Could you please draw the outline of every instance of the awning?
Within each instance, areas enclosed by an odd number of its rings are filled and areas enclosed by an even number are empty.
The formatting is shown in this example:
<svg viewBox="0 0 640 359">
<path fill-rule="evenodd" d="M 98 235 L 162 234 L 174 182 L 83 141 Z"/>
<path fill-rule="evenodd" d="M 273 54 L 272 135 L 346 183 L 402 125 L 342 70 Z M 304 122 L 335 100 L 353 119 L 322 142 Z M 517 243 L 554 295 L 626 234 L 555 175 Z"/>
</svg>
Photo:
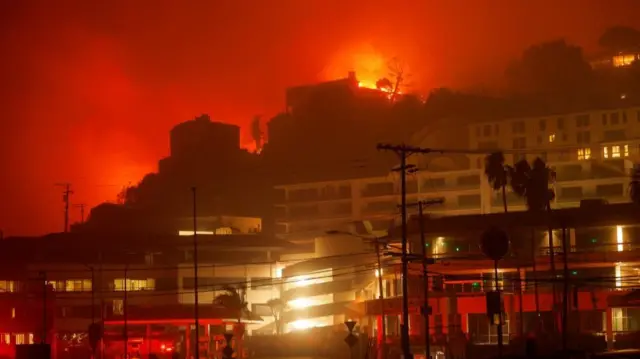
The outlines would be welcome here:
<svg viewBox="0 0 640 359">
<path fill-rule="evenodd" d="M 635 290 L 623 295 L 609 295 L 607 299 L 608 305 L 610 307 L 640 307 L 640 290 Z"/>
</svg>

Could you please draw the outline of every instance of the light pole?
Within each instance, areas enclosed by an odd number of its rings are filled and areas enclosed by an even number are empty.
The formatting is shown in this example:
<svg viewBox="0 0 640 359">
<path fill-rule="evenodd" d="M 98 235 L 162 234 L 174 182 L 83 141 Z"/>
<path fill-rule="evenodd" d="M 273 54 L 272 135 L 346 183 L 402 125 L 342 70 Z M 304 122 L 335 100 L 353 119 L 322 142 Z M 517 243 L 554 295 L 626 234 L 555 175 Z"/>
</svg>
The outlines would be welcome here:
<svg viewBox="0 0 640 359">
<path fill-rule="evenodd" d="M 194 276 L 194 310 L 195 332 L 196 342 L 195 359 L 199 359 L 200 355 L 199 332 L 199 304 L 198 277 L 198 255 L 197 232 L 197 226 L 196 187 L 192 187 L 191 190 L 192 190 L 193 212 L 192 214 L 193 218 L 193 254 Z"/>
</svg>

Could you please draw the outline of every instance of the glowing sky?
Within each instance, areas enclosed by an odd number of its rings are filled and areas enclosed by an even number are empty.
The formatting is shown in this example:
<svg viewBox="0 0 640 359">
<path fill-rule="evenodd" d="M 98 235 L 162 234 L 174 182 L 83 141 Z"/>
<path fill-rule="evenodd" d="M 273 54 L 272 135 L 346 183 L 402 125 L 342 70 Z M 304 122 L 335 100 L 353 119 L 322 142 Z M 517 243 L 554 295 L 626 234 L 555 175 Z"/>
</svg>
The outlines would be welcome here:
<svg viewBox="0 0 640 359">
<path fill-rule="evenodd" d="M 35 234 L 62 229 L 62 201 L 56 182 L 73 182 L 76 191 L 72 202 L 93 205 L 113 197 L 122 186 L 139 180 L 144 173 L 155 169 L 157 160 L 168 153 L 168 131 L 173 125 L 206 112 L 214 119 L 246 126 L 257 113 L 268 117 L 283 108 L 285 87 L 344 75 L 354 68 L 362 78 L 375 81 L 389 58 L 398 57 L 410 67 L 415 91 L 438 86 L 466 87 L 478 84 L 491 85 L 497 83 L 505 65 L 531 43 L 562 37 L 592 49 L 600 33 L 608 26 L 618 24 L 638 26 L 639 1 L 629 0 L 540 0 L 536 1 L 486 0 L 407 0 L 395 2 L 365 0 L 223 0 L 211 1 L 137 0 L 92 1 L 76 0 L 0 1 L 0 44 L 4 52 L 0 64 L 0 227 L 7 234 Z M 78 210 L 73 210 L 73 219 L 78 219 Z"/>
</svg>

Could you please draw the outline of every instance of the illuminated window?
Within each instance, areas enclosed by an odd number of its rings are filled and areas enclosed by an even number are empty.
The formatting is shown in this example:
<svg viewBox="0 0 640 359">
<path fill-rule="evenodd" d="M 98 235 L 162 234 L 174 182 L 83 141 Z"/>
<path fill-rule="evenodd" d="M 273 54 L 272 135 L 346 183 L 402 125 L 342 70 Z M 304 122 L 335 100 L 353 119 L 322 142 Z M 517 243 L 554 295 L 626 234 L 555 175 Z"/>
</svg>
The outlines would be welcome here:
<svg viewBox="0 0 640 359">
<path fill-rule="evenodd" d="M 619 67 L 628 66 L 632 64 L 635 60 L 635 55 L 631 54 L 626 54 L 628 55 L 618 55 L 613 57 L 613 63 L 614 67 Z"/>
<path fill-rule="evenodd" d="M 16 345 L 25 344 L 25 335 L 23 334 L 16 334 L 15 337 L 15 343 Z"/>
<path fill-rule="evenodd" d="M 92 287 L 91 280 L 85 279 L 86 280 L 78 279 L 71 280 L 63 280 L 47 281 L 48 285 L 52 286 L 53 290 L 63 292 L 72 292 L 91 291 Z"/>
<path fill-rule="evenodd" d="M 591 155 L 591 149 L 589 148 L 581 148 L 583 149 L 578 149 L 578 160 L 586 160 L 590 159 Z"/>
<path fill-rule="evenodd" d="M 11 314 L 11 318 L 15 318 L 16 316 L 16 308 L 14 308 L 16 307 L 12 308 Z"/>
<path fill-rule="evenodd" d="M 114 291 L 124 291 L 126 283 L 126 291 L 136 291 L 155 290 L 155 280 L 151 278 L 143 279 L 127 279 L 125 284 L 125 279 L 121 278 L 117 279 L 114 279 Z"/>
<path fill-rule="evenodd" d="M 121 299 L 115 299 L 114 301 L 113 299 L 112 310 L 113 314 L 119 315 L 123 315 L 124 313 L 124 301 Z"/>
<path fill-rule="evenodd" d="M 620 146 L 615 145 L 617 146 L 611 146 L 611 157 L 614 158 L 619 158 L 620 156 Z"/>
<path fill-rule="evenodd" d="M 28 334 L 29 342 L 28 344 L 33 344 L 34 342 L 34 334 L 32 333 L 30 333 Z"/>
<path fill-rule="evenodd" d="M 556 137 L 556 135 L 554 134 L 550 134 L 549 137 L 549 142 L 552 143 L 555 141 Z"/>
<path fill-rule="evenodd" d="M 623 155 L 624 157 L 628 157 L 629 155 L 629 145 L 624 145 L 623 148 Z"/>
<path fill-rule="evenodd" d="M 16 292 L 17 290 L 17 286 L 15 281 L 11 281 L 3 280 L 4 281 L 0 281 L 0 292 Z"/>
<path fill-rule="evenodd" d="M 0 343 L 5 344 L 11 344 L 11 338 L 10 334 L 6 333 L 2 333 L 1 335 L 0 333 Z"/>
<path fill-rule="evenodd" d="M 609 159 L 608 149 L 609 148 L 605 146 L 604 148 L 603 146 L 603 158 L 607 159 L 608 157 Z"/>
</svg>

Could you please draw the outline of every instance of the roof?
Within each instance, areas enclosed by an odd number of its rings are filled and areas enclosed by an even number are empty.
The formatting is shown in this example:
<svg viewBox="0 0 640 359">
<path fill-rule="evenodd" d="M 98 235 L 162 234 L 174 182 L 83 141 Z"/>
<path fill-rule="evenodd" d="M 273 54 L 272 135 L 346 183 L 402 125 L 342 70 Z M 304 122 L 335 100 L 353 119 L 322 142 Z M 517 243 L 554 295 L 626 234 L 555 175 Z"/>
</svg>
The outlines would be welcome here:
<svg viewBox="0 0 640 359">
<path fill-rule="evenodd" d="M 425 234 L 434 235 L 449 235 L 453 233 L 459 233 L 483 231 L 491 227 L 512 228 L 520 228 L 531 227 L 548 228 L 550 224 L 553 228 L 558 229 L 564 226 L 571 227 L 595 227 L 621 225 L 634 225 L 640 223 L 640 206 L 632 203 L 587 206 L 563 209 L 556 209 L 552 211 L 551 216 L 546 212 L 537 212 L 524 211 L 504 213 L 454 216 L 435 218 L 423 217 Z M 420 225 L 418 217 L 413 217 L 408 222 L 408 233 L 418 233 Z M 390 232 L 390 237 L 400 237 L 401 227 L 395 227 Z"/>
</svg>

